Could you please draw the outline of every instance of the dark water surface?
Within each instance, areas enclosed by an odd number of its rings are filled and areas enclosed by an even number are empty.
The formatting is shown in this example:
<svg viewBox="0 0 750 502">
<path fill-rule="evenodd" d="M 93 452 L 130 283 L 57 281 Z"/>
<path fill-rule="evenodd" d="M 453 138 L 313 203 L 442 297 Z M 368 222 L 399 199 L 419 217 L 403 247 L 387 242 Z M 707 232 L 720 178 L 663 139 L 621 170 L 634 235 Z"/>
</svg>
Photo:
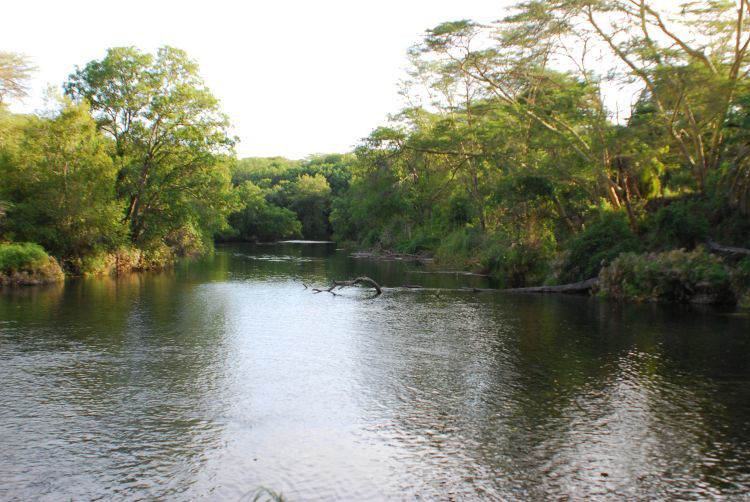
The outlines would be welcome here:
<svg viewBox="0 0 750 502">
<path fill-rule="evenodd" d="M 58 287 L 0 291 L 0 500 L 169 499 L 248 500 L 261 485 L 282 493 L 288 500 L 515 499 L 742 499 L 750 493 L 750 321 L 744 316 L 645 305 L 624 305 L 585 298 L 389 289 L 377 299 L 366 289 L 346 289 L 338 296 L 312 293 L 302 287 L 365 274 L 389 286 L 420 284 L 436 287 L 487 286 L 483 278 L 415 273 L 415 264 L 356 261 L 326 245 L 222 246 L 211 259 L 182 265 L 170 273 L 74 281 Z"/>
</svg>

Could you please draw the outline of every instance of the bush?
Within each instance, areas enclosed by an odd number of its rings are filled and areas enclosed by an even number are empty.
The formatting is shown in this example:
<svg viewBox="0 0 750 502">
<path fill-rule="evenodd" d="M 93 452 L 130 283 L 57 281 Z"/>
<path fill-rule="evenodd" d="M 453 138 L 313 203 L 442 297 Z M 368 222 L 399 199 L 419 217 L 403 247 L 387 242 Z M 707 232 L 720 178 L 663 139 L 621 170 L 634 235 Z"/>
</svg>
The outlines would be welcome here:
<svg viewBox="0 0 750 502">
<path fill-rule="evenodd" d="M 124 246 L 110 252 L 102 252 L 86 256 L 82 258 L 73 264 L 73 269 L 75 273 L 85 276 L 116 276 L 121 275 L 142 269 L 143 252 L 136 248 Z"/>
<path fill-rule="evenodd" d="M 677 303 L 703 303 L 712 304 L 733 303 L 735 299 L 728 269 L 719 259 L 701 250 L 688 252 L 681 249 L 662 253 L 637 254 L 633 253 L 622 254 L 609 265 L 601 270 L 599 277 L 599 287 L 602 295 L 613 298 L 641 301 L 657 301 Z"/>
<path fill-rule="evenodd" d="M 569 242 L 567 248 L 567 257 L 563 265 L 559 279 L 561 283 L 586 280 L 597 276 L 602 265 L 609 263 L 622 253 L 636 251 L 638 247 L 638 240 L 629 228 L 626 217 L 622 212 L 604 212 L 599 219 L 591 223 L 584 231 Z"/>
<path fill-rule="evenodd" d="M 531 284 L 537 284 L 542 282 L 549 269 L 549 255 L 543 247 L 526 244 L 517 244 L 507 247 L 499 248 L 491 246 L 484 252 L 482 262 L 486 270 L 499 279 L 504 286 L 513 288 L 527 286 Z"/>
<path fill-rule="evenodd" d="M 488 234 L 478 229 L 466 227 L 454 231 L 443 240 L 437 250 L 436 258 L 442 267 L 468 268 L 473 270 L 491 274 L 507 287 L 521 287 L 529 284 L 541 282 L 548 271 L 548 263 L 552 255 L 551 243 L 543 240 L 537 242 L 513 243 L 504 233 Z"/>
<path fill-rule="evenodd" d="M 679 200 L 658 209 L 646 224 L 650 229 L 649 239 L 654 249 L 666 249 L 683 248 L 691 250 L 701 243 L 706 241 L 710 231 L 710 225 L 708 220 L 711 210 L 706 202 L 695 198 Z"/>
<path fill-rule="evenodd" d="M 60 281 L 65 278 L 61 268 L 56 260 L 48 255 L 42 247 L 37 244 L 29 243 L 20 243 L 16 244 L 0 244 L 0 285 L 30 285 L 51 283 Z"/>
<path fill-rule="evenodd" d="M 420 228 L 410 237 L 401 239 L 394 248 L 399 252 L 413 254 L 423 252 L 429 252 L 435 249 L 435 248 L 440 242 L 438 237 L 431 235 L 428 229 Z"/>
<path fill-rule="evenodd" d="M 16 243 L 12 244 L 0 244 L 0 272 L 8 273 L 25 271 L 30 272 L 44 266 L 49 260 L 49 256 L 46 252 L 40 245 L 32 243 Z"/>
<path fill-rule="evenodd" d="M 443 267 L 466 267 L 472 269 L 478 269 L 482 267 L 478 252 L 479 248 L 485 247 L 485 235 L 478 229 L 468 227 L 464 227 L 453 231 L 445 237 L 436 249 L 436 259 Z"/>
</svg>

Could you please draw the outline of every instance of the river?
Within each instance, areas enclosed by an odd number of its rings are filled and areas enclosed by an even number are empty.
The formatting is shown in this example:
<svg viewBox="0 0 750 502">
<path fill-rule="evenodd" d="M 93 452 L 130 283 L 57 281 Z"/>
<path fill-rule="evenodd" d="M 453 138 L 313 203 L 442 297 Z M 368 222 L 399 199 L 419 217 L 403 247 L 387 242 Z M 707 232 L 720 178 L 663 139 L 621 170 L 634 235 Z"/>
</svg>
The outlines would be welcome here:
<svg viewBox="0 0 750 502">
<path fill-rule="evenodd" d="M 253 500 L 264 486 L 291 500 L 475 500 L 740 498 L 750 493 L 750 319 L 741 314 L 652 305 L 627 305 L 588 298 L 437 290 L 447 288 L 492 286 L 486 278 L 452 274 L 425 274 L 417 264 L 353 259 L 330 244 L 222 245 L 212 257 L 180 264 L 174 271 L 115 279 L 70 280 L 63 286 L 0 290 L 0 500 Z M 347 288 L 334 295 L 304 289 L 365 274 L 392 288 L 377 298 L 369 288 Z M 436 289 L 414 290 L 397 286 L 416 283 Z"/>
</svg>

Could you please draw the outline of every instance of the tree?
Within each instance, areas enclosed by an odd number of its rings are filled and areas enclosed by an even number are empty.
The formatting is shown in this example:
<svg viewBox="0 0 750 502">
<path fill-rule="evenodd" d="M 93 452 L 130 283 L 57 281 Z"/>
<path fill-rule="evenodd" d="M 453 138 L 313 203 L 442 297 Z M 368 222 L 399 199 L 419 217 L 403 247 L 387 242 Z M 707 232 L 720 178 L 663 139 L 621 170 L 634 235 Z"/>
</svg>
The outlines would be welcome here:
<svg viewBox="0 0 750 502">
<path fill-rule="evenodd" d="M 109 142 L 99 134 L 86 106 L 66 104 L 57 116 L 50 118 L 31 117 L 19 126 L 15 144 L 6 146 L 0 161 L 0 176 L 3 180 L 0 196 L 12 202 L 8 210 L 7 225 L 10 235 L 19 241 L 37 242 L 73 268 L 81 257 L 101 251 L 110 251 L 123 242 L 126 228 L 121 221 L 122 204 L 115 199 L 114 186 L 116 170 L 111 159 Z"/>
<path fill-rule="evenodd" d="M 674 149 L 680 153 L 682 163 L 690 170 L 697 190 L 705 190 L 708 175 L 720 167 L 726 134 L 727 119 L 745 89 L 749 66 L 748 50 L 750 46 L 750 4 L 745 0 L 730 1 L 702 0 L 676 5 L 672 2 L 639 0 L 555 0 L 542 2 L 532 1 L 519 5 L 519 12 L 514 18 L 525 34 L 537 32 L 553 35 L 541 37 L 558 52 L 577 53 L 575 47 L 590 47 L 595 44 L 610 55 L 611 78 L 623 82 L 636 80 L 642 87 L 641 104 L 648 103 L 652 111 L 652 120 L 666 132 Z M 591 60 L 596 52 L 583 50 L 580 61 Z"/>
<path fill-rule="evenodd" d="M 286 208 L 275 206 L 266 200 L 263 190 L 255 185 L 250 181 L 246 181 L 237 188 L 240 202 L 243 208 L 229 216 L 229 222 L 235 235 L 220 235 L 220 237 L 237 238 L 243 241 L 258 241 L 265 242 L 288 238 L 301 236 L 302 227 L 294 212 Z"/>
<path fill-rule="evenodd" d="M 76 69 L 65 85 L 65 92 L 77 101 L 89 103 L 101 130 L 114 140 L 118 195 L 125 203 L 124 220 L 128 225 L 132 242 L 142 245 L 161 240 L 183 240 L 183 236 L 194 236 L 198 241 L 197 246 L 207 246 L 214 232 L 224 224 L 225 216 L 234 208 L 227 157 L 233 152 L 234 139 L 228 136 L 228 119 L 220 110 L 218 100 L 212 95 L 199 76 L 197 64 L 188 58 L 184 51 L 166 46 L 158 50 L 156 56 L 145 54 L 132 47 L 110 48 L 102 61 L 91 61 L 85 67 Z"/>
<path fill-rule="evenodd" d="M 8 98 L 22 98 L 28 96 L 28 81 L 35 68 L 26 56 L 22 54 L 10 52 L 0 51 L 0 105 L 4 104 Z"/>
<path fill-rule="evenodd" d="M 319 174 L 312 176 L 306 174 L 301 176 L 291 188 L 291 207 L 297 214 L 302 224 L 302 233 L 307 239 L 326 238 L 330 233 L 328 229 L 328 218 L 330 203 L 329 197 L 331 190 L 325 177 Z"/>
</svg>

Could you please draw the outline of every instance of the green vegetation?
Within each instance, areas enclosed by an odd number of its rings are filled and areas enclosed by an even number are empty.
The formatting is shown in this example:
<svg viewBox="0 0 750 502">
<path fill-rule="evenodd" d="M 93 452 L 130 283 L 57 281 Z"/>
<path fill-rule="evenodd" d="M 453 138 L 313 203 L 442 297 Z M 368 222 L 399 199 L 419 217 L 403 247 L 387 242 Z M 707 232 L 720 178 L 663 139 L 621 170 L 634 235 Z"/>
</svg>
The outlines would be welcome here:
<svg viewBox="0 0 750 502">
<path fill-rule="evenodd" d="M 54 258 L 50 257 L 41 246 L 33 243 L 16 243 L 12 244 L 0 244 L 0 285 L 12 284 L 23 285 L 44 284 L 63 280 L 63 273 L 59 265 Z"/>
<path fill-rule="evenodd" d="M 559 282 L 574 282 L 584 280 L 596 276 L 602 265 L 610 262 L 622 253 L 638 251 L 638 239 L 628 226 L 626 217 L 623 213 L 611 212 L 605 212 L 597 219 L 593 220 L 591 224 L 569 242 L 567 246 L 568 250 Z"/>
<path fill-rule="evenodd" d="M 229 119 L 219 110 L 218 101 L 205 86 L 198 73 L 198 67 L 183 51 L 169 47 L 161 47 L 156 55 L 144 54 L 133 48 L 111 48 L 103 60 L 91 62 L 75 71 L 65 85 L 65 90 L 74 100 L 88 104 L 100 130 L 111 143 L 116 175 L 114 187 L 118 199 L 124 206 L 124 219 L 130 242 L 139 247 L 149 247 L 163 241 L 182 253 L 201 252 L 211 248 L 213 233 L 225 226 L 225 217 L 234 207 L 236 202 L 231 191 L 229 166 L 234 140 L 228 136 Z"/>
<path fill-rule="evenodd" d="M 700 250 L 689 252 L 682 250 L 674 250 L 669 252 L 644 254 L 623 253 L 600 272 L 600 290 L 603 295 L 613 298 L 641 301 L 650 300 L 680 303 L 729 303 L 735 300 L 731 284 L 730 271 L 719 259 Z"/>
<path fill-rule="evenodd" d="M 114 273 L 132 269 L 155 269 L 172 263 L 174 256 L 205 252 L 212 248 L 214 232 L 227 228 L 226 216 L 241 205 L 230 181 L 233 139 L 227 135 L 228 121 L 218 108 L 218 103 L 200 79 L 197 66 L 180 50 L 163 46 L 155 56 L 130 48 L 110 48 L 105 57 L 76 70 L 64 86 L 67 97 L 57 97 L 58 107 L 42 116 L 13 115 L 0 105 L 0 237 L 7 240 L 36 242 L 44 246 L 72 273 Z M 15 70 L 0 74 L 8 96 L 20 96 L 28 69 L 19 58 Z"/>
<path fill-rule="evenodd" d="M 723 269 L 697 250 L 707 241 L 750 248 L 750 55 L 750 6 L 708 1 L 691 2 L 676 15 L 641 1 L 588 2 L 559 0 L 521 2 L 508 17 L 487 26 L 464 20 L 444 23 L 430 30 L 409 52 L 410 70 L 401 90 L 409 105 L 364 139 L 353 153 L 312 156 L 304 160 L 273 158 L 235 159 L 228 121 L 199 75 L 197 65 L 178 49 L 163 47 L 154 55 L 122 46 L 72 72 L 57 111 L 45 116 L 16 116 L 0 106 L 0 238 L 40 243 L 74 273 L 106 273 L 164 267 L 176 256 L 210 252 L 214 240 L 266 241 L 286 238 L 333 239 L 359 247 L 435 256 L 439 264 L 491 273 L 508 286 L 561 283 L 593 278 L 606 266 L 607 290 L 617 297 L 694 301 L 696 295 L 726 301 L 730 295 L 702 291 L 702 284 L 734 284 L 735 297 L 743 298 L 744 264 L 729 264 L 728 278 L 700 277 L 665 270 Z M 30 68 L 24 56 L 1 53 L 0 98 L 21 97 Z M 641 86 L 629 114 L 610 110 L 621 85 L 635 83 Z M 684 292 L 663 285 L 676 278 L 684 282 Z"/>
<path fill-rule="evenodd" d="M 689 266 L 702 255 L 692 255 L 684 264 L 670 261 L 672 249 L 694 250 L 709 240 L 750 248 L 748 227 L 750 96 L 748 81 L 748 7 L 714 2 L 692 2 L 676 17 L 645 2 L 555 2 L 521 2 L 510 16 L 489 26 L 463 20 L 435 26 L 409 53 L 413 65 L 403 90 L 411 106 L 396 114 L 389 125 L 377 129 L 357 147 L 350 190 L 333 202 L 332 220 L 335 237 L 366 246 L 435 254 L 439 262 L 492 273 L 509 286 L 577 281 L 597 276 L 601 267 L 613 264 L 622 253 L 647 253 L 616 263 L 622 278 L 642 273 L 636 261 L 653 262 L 655 267 Z M 620 85 L 635 82 L 643 88 L 627 120 L 607 109 Z M 691 301 L 699 294 L 655 292 L 662 300 Z M 680 276 L 688 289 L 715 277 Z M 705 293 L 716 301 L 727 301 L 731 295 Z M 663 280 L 643 277 L 646 290 Z M 613 296 L 635 298 L 644 294 L 641 290 Z M 606 54 L 607 69 L 602 64 L 595 54 Z"/>
<path fill-rule="evenodd" d="M 9 273 L 20 271 L 31 271 L 44 265 L 49 260 L 49 256 L 40 245 L 30 243 L 19 243 L 15 244 L 4 244 L 0 245 L 0 272 Z"/>
<path fill-rule="evenodd" d="M 304 161 L 294 161 L 279 157 L 271 158 L 248 158 L 240 160 L 232 167 L 232 183 L 243 207 L 229 216 L 230 229 L 217 235 L 218 240 L 271 241 L 289 238 L 326 239 L 331 237 L 331 207 L 334 201 L 348 189 L 351 176 L 351 165 L 355 160 L 353 155 L 330 154 L 312 156 Z"/>
</svg>

